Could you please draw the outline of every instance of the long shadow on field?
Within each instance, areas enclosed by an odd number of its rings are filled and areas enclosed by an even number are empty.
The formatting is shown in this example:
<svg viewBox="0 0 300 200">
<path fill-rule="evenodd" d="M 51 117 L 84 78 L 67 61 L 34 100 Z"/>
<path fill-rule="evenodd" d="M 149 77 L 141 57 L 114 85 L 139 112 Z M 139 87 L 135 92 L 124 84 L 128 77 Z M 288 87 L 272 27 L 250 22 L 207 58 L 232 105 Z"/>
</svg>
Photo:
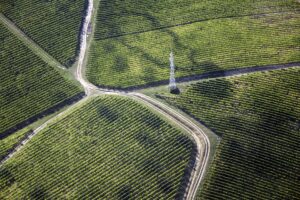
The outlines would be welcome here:
<svg viewBox="0 0 300 200">
<path fill-rule="evenodd" d="M 35 187 L 33 191 L 31 191 L 29 195 L 30 197 L 30 199 L 34 199 L 38 200 L 43 199 L 47 199 L 49 198 L 48 194 L 47 194 L 45 189 L 40 186 L 36 186 L 38 187 Z"/>
<path fill-rule="evenodd" d="M 116 15 L 126 18 L 135 17 L 144 18 L 141 21 L 149 24 L 153 27 L 161 27 L 162 25 L 160 20 L 156 17 L 146 12 L 133 11 L 126 8 L 126 5 L 117 5 L 115 0 L 110 1 L 104 0 L 100 2 L 99 8 L 101 8 L 97 16 L 97 26 L 104 28 L 96 30 L 95 39 L 100 40 L 107 38 L 113 37 L 113 40 L 125 47 L 134 55 L 138 55 L 142 60 L 146 61 L 148 67 L 144 67 L 139 78 L 150 83 L 142 86 L 154 86 L 168 82 L 168 76 L 169 64 L 168 55 L 155 56 L 141 47 L 133 45 L 131 42 L 126 40 L 126 37 L 114 37 L 124 30 L 122 30 L 122 24 Z M 200 62 L 196 59 L 197 55 L 201 52 L 187 45 L 181 41 L 179 35 L 169 28 L 156 30 L 170 37 L 170 52 L 172 47 L 175 54 L 182 52 L 188 57 L 188 66 L 176 66 L 176 71 L 185 74 L 190 74 L 197 70 L 202 69 L 213 71 L 217 71 L 219 76 L 222 75 L 221 69 L 209 60 Z M 126 72 L 129 68 L 128 57 L 120 53 L 115 45 L 107 43 L 108 44 L 104 44 L 104 49 L 108 54 L 113 52 L 114 58 L 112 69 L 116 72 Z M 132 89 L 141 88 L 141 86 L 135 87 L 111 87 L 103 85 L 97 85 L 105 88 L 116 89 L 126 89 L 130 90 Z M 158 73 L 166 74 L 165 80 L 159 81 L 156 75 Z M 133 26 L 138 26 L 138 24 L 133 24 Z M 160 49 L 160 46 L 155 47 Z"/>
<path fill-rule="evenodd" d="M 73 104 L 73 103 L 78 101 L 84 97 L 86 93 L 82 92 L 74 96 L 68 99 L 67 99 L 60 103 L 37 114 L 23 121 L 8 129 L 1 133 L 0 134 L 0 138 L 1 140 L 9 136 L 13 133 L 25 127 L 42 118 L 47 115 L 49 115 L 59 110 L 64 107 L 64 106 Z"/>
<path fill-rule="evenodd" d="M 15 179 L 15 178 L 9 170 L 5 168 L 0 168 L 0 190 L 5 187 L 10 187 L 13 183 L 14 185 Z"/>
</svg>

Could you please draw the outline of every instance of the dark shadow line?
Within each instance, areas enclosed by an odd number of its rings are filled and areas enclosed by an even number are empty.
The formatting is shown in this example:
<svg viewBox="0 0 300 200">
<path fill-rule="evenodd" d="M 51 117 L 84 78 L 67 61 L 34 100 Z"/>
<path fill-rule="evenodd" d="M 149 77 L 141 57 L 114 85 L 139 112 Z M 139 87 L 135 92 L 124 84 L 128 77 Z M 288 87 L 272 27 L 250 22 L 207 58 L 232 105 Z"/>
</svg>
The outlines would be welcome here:
<svg viewBox="0 0 300 200">
<path fill-rule="evenodd" d="M 231 16 L 221 17 L 206 19 L 200 19 L 182 23 L 173 25 L 168 25 L 156 28 L 154 28 L 146 30 L 131 32 L 122 34 L 114 35 L 116 36 L 105 37 L 97 39 L 95 40 L 98 41 L 110 39 L 126 36 L 131 35 L 135 35 L 143 33 L 155 31 L 160 30 L 167 29 L 180 26 L 188 25 L 199 22 L 203 22 L 212 20 L 225 19 L 234 19 L 254 16 L 252 17 L 259 16 L 275 14 L 283 14 L 293 12 L 300 12 L 300 10 L 294 10 L 292 11 L 274 12 L 253 14 L 236 16 Z"/>
<path fill-rule="evenodd" d="M 20 130 L 25 127 L 32 123 L 37 121 L 38 119 L 42 118 L 46 115 L 48 115 L 52 114 L 67 105 L 70 105 L 78 101 L 84 97 L 85 95 L 84 91 L 79 93 L 57 104 L 52 107 L 45 110 L 23 121 L 8 129 L 1 133 L 0 134 L 0 140 L 4 139 L 17 131 Z"/>
<path fill-rule="evenodd" d="M 201 74 L 184 76 L 180 77 L 176 77 L 176 82 L 179 83 L 194 81 L 210 78 L 217 78 L 228 77 L 237 75 L 241 75 L 250 73 L 267 71 L 284 69 L 294 67 L 300 67 L 300 62 L 294 62 L 290 63 L 282 64 L 277 64 L 261 66 L 255 66 L 236 69 L 225 70 L 209 72 Z M 137 90 L 150 88 L 152 87 L 156 87 L 168 84 L 170 80 L 160 80 L 162 81 L 157 81 L 149 83 L 142 85 L 131 86 L 123 88 L 124 87 L 119 87 L 100 85 L 95 85 L 98 87 L 102 89 L 117 90 L 120 92 L 133 92 Z"/>
</svg>

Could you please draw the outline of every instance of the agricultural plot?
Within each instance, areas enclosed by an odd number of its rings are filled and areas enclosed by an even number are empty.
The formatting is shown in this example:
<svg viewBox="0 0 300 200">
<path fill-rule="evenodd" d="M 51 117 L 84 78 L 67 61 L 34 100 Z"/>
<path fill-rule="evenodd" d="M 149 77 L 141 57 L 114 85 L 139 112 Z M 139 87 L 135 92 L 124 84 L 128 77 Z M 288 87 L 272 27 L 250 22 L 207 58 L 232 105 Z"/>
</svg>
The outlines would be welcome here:
<svg viewBox="0 0 300 200">
<path fill-rule="evenodd" d="M 300 4 L 295 0 L 225 0 L 227 1 L 219 0 L 165 0 L 161 1 L 153 0 L 142 1 L 132 0 L 101 0 L 98 11 L 97 20 L 97 27 L 95 35 L 96 39 L 103 39 L 123 35 L 148 31 L 150 30 L 190 23 L 192 22 L 220 18 L 241 16 L 265 13 L 280 12 L 295 10 L 300 10 Z"/>
<path fill-rule="evenodd" d="M 93 97 L 79 107 L 75 108 L 69 113 L 47 127 L 37 135 L 17 154 L 0 167 L 0 199 L 60 199 L 64 198 L 71 199 L 170 199 L 179 198 L 184 192 L 184 186 L 189 176 L 189 169 L 192 165 L 196 148 L 195 143 L 179 130 L 173 127 L 146 107 L 129 98 L 109 95 Z"/>
<path fill-rule="evenodd" d="M 39 117 L 46 115 L 50 108 L 52 109 L 61 107 L 62 104 L 77 98 L 83 95 L 81 88 L 72 81 L 67 79 L 63 74 L 45 63 L 12 34 L 0 23 L 0 81 L 0 139 L 6 137 L 13 132 L 34 121 Z"/>
<path fill-rule="evenodd" d="M 299 146 L 300 138 L 300 69 L 292 69 L 259 73 L 227 79 L 219 79 L 195 83 L 189 86 L 178 96 L 160 95 L 160 97 L 200 120 L 222 137 L 221 143 L 217 151 L 216 155 L 198 199 L 296 199 L 300 196 L 299 189 L 300 170 L 299 166 L 300 160 L 300 150 Z"/>
<path fill-rule="evenodd" d="M 12 0 L 8 1 L 0 1 L 0 11 L 9 18 L 24 32 L 33 40 L 52 56 L 62 64 L 69 66 L 74 62 L 77 53 L 77 49 L 82 18 L 84 17 L 85 0 L 75 0 L 71 1 L 67 0 L 53 1 L 20 0 L 19 0 Z"/>
<path fill-rule="evenodd" d="M 181 77 L 200 74 L 208 72 L 264 65 L 294 62 L 300 61 L 299 45 L 300 25 L 300 13 L 285 13 L 283 14 L 274 14 L 258 16 L 250 16 L 239 18 L 219 19 L 194 23 L 187 25 L 152 31 L 139 34 L 128 35 L 109 39 L 93 41 L 90 51 L 89 63 L 87 69 L 87 77 L 89 81 L 96 85 L 104 86 L 114 88 L 125 88 L 157 82 L 168 79 L 170 71 L 169 66 L 169 54 L 172 48 L 175 54 L 176 76 Z"/>
<path fill-rule="evenodd" d="M 31 130 L 27 128 L 23 128 L 25 129 L 20 130 L 9 136 L 5 138 L 0 140 L 0 160 L 4 159 L 25 136 L 31 133 Z"/>
</svg>

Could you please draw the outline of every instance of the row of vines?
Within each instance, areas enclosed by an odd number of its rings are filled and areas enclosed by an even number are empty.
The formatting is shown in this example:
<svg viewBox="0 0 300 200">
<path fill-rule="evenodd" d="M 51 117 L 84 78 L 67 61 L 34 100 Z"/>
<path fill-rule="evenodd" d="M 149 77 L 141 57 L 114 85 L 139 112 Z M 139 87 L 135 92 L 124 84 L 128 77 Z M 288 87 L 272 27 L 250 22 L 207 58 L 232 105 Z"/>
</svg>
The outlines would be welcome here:
<svg viewBox="0 0 300 200">
<path fill-rule="evenodd" d="M 300 8 L 299 3 L 295 0 L 242 0 L 244 1 L 236 0 L 200 0 L 165 0 L 161 1 L 153 0 L 142 1 L 132 0 L 101 0 L 100 3 L 97 18 L 97 27 L 95 35 L 96 39 L 104 39 L 129 34 L 143 32 L 155 29 L 160 29 L 165 27 L 176 26 L 193 22 L 220 18 L 231 17 L 279 12 L 299 10 Z"/>
<path fill-rule="evenodd" d="M 204 123 L 222 137 L 221 142 L 212 165 L 199 195 L 199 199 L 297 199 L 300 195 L 300 175 L 300 150 L 299 146 L 300 138 L 300 72 L 299 67 L 293 69 L 274 71 L 263 73 L 258 73 L 234 78 L 205 81 L 190 85 L 178 96 L 158 94 L 159 97 L 178 107 Z"/>
<path fill-rule="evenodd" d="M 26 145 L 24 149 L 0 167 L 0 199 L 60 199 L 64 198 L 73 199 L 168 199 L 181 198 L 185 189 L 185 185 L 189 178 L 189 172 L 193 167 L 193 162 L 195 158 L 196 148 L 195 144 L 190 138 L 155 114 L 144 106 L 129 98 L 107 95 L 109 96 L 93 97 L 86 103 L 47 127 L 37 135 Z"/>
<path fill-rule="evenodd" d="M 2 139 L 15 130 L 19 129 L 20 126 L 30 122 L 25 121 L 43 112 L 48 109 L 61 103 L 77 95 L 82 92 L 80 88 L 72 82 L 68 80 L 59 72 L 44 62 L 4 27 L 4 25 L 0 24 L 0 81 L 0 138 Z"/>
<path fill-rule="evenodd" d="M 84 10 L 87 3 L 85 0 L 71 0 L 49 1 L 23 0 L 12 0 L 8 1 L 0 1 L 0 12 L 1 12 L 10 19 L 33 40 L 51 55 L 61 63 L 69 67 L 75 60 L 79 43 L 79 37 L 81 22 L 85 14 Z"/>
<path fill-rule="evenodd" d="M 96 40 L 92 43 L 89 63 L 87 67 L 87 77 L 92 84 L 114 88 L 125 88 L 148 84 L 168 80 L 169 76 L 169 56 L 171 49 L 175 55 L 176 77 L 182 77 L 201 74 L 210 72 L 259 66 L 296 62 L 300 61 L 299 44 L 300 25 L 299 21 L 300 13 L 289 12 L 266 15 L 235 18 L 218 19 L 194 23 L 186 25 L 136 34 L 102 40 Z M 97 29 L 103 29 L 102 25 L 97 27 Z"/>
</svg>

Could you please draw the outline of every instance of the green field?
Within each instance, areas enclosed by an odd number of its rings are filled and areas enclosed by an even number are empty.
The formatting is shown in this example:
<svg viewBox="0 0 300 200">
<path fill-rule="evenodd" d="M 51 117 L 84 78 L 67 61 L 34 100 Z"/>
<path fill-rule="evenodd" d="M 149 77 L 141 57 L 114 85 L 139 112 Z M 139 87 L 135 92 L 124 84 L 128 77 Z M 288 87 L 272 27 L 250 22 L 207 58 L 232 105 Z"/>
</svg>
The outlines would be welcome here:
<svg viewBox="0 0 300 200">
<path fill-rule="evenodd" d="M 52 1 L 22 0 L 13 0 L 5 1 L 0 0 L 0 11 L 9 18 L 23 31 L 33 40 L 52 56 L 62 64 L 69 66 L 75 61 L 77 50 L 81 22 L 84 15 L 85 0 L 62 0 Z"/>
<path fill-rule="evenodd" d="M 120 88 L 125 88 L 134 86 L 147 84 L 158 81 L 169 79 L 169 55 L 171 47 L 175 54 L 176 76 L 178 77 L 201 74 L 207 72 L 224 70 L 255 66 L 294 62 L 300 61 L 299 47 L 300 43 L 299 37 L 300 33 L 300 13 L 285 13 L 283 14 L 272 14 L 264 16 L 250 16 L 250 17 L 219 19 L 202 22 L 176 27 L 109 39 L 94 41 L 91 46 L 89 63 L 87 69 L 87 77 L 89 81 L 96 85 Z"/>
<path fill-rule="evenodd" d="M 241 16 L 265 13 L 283 12 L 289 10 L 299 10 L 300 6 L 297 0 L 225 0 L 227 1 L 219 0 L 163 0 L 159 1 L 155 0 L 140 1 L 136 0 L 101 0 L 99 6 L 97 18 L 97 27 L 95 35 L 97 39 L 101 39 L 119 36 L 126 34 L 141 32 L 172 26 L 184 24 L 192 22 L 220 18 Z"/>
<path fill-rule="evenodd" d="M 172 199 L 180 197 L 183 193 L 183 186 L 188 177 L 188 168 L 193 160 L 196 146 L 186 135 L 155 114 L 148 108 L 129 98 L 108 95 L 99 97 L 93 97 L 79 107 L 75 108 L 68 114 L 63 116 L 48 126 L 37 135 L 17 154 L 0 167 L 0 199 L 113 199 Z"/>
<path fill-rule="evenodd" d="M 10 152 L 19 142 L 23 138 L 28 134 L 31 133 L 31 130 L 27 128 L 23 128 L 25 129 L 20 130 L 9 136 L 5 138 L 0 140 L 0 160 L 2 160 L 5 156 L 9 154 Z"/>
<path fill-rule="evenodd" d="M 19 129 L 19 124 L 41 113 L 50 108 L 70 99 L 75 96 L 80 94 L 82 90 L 70 80 L 65 78 L 58 70 L 53 68 L 45 63 L 12 34 L 0 23 L 0 71 L 1 69 L 0 78 L 0 138 L 4 137 L 3 133 L 12 128 Z"/>
<path fill-rule="evenodd" d="M 300 195 L 300 170 L 299 166 L 300 160 L 300 151 L 299 147 L 300 137 L 300 70 L 298 66 L 298 68 L 245 75 L 246 76 L 224 79 L 225 78 L 200 82 L 187 86 L 179 96 L 163 94 L 159 97 L 176 106 L 204 123 L 216 133 L 222 137 L 221 143 L 218 149 L 213 163 L 197 199 L 297 199 Z"/>
</svg>

